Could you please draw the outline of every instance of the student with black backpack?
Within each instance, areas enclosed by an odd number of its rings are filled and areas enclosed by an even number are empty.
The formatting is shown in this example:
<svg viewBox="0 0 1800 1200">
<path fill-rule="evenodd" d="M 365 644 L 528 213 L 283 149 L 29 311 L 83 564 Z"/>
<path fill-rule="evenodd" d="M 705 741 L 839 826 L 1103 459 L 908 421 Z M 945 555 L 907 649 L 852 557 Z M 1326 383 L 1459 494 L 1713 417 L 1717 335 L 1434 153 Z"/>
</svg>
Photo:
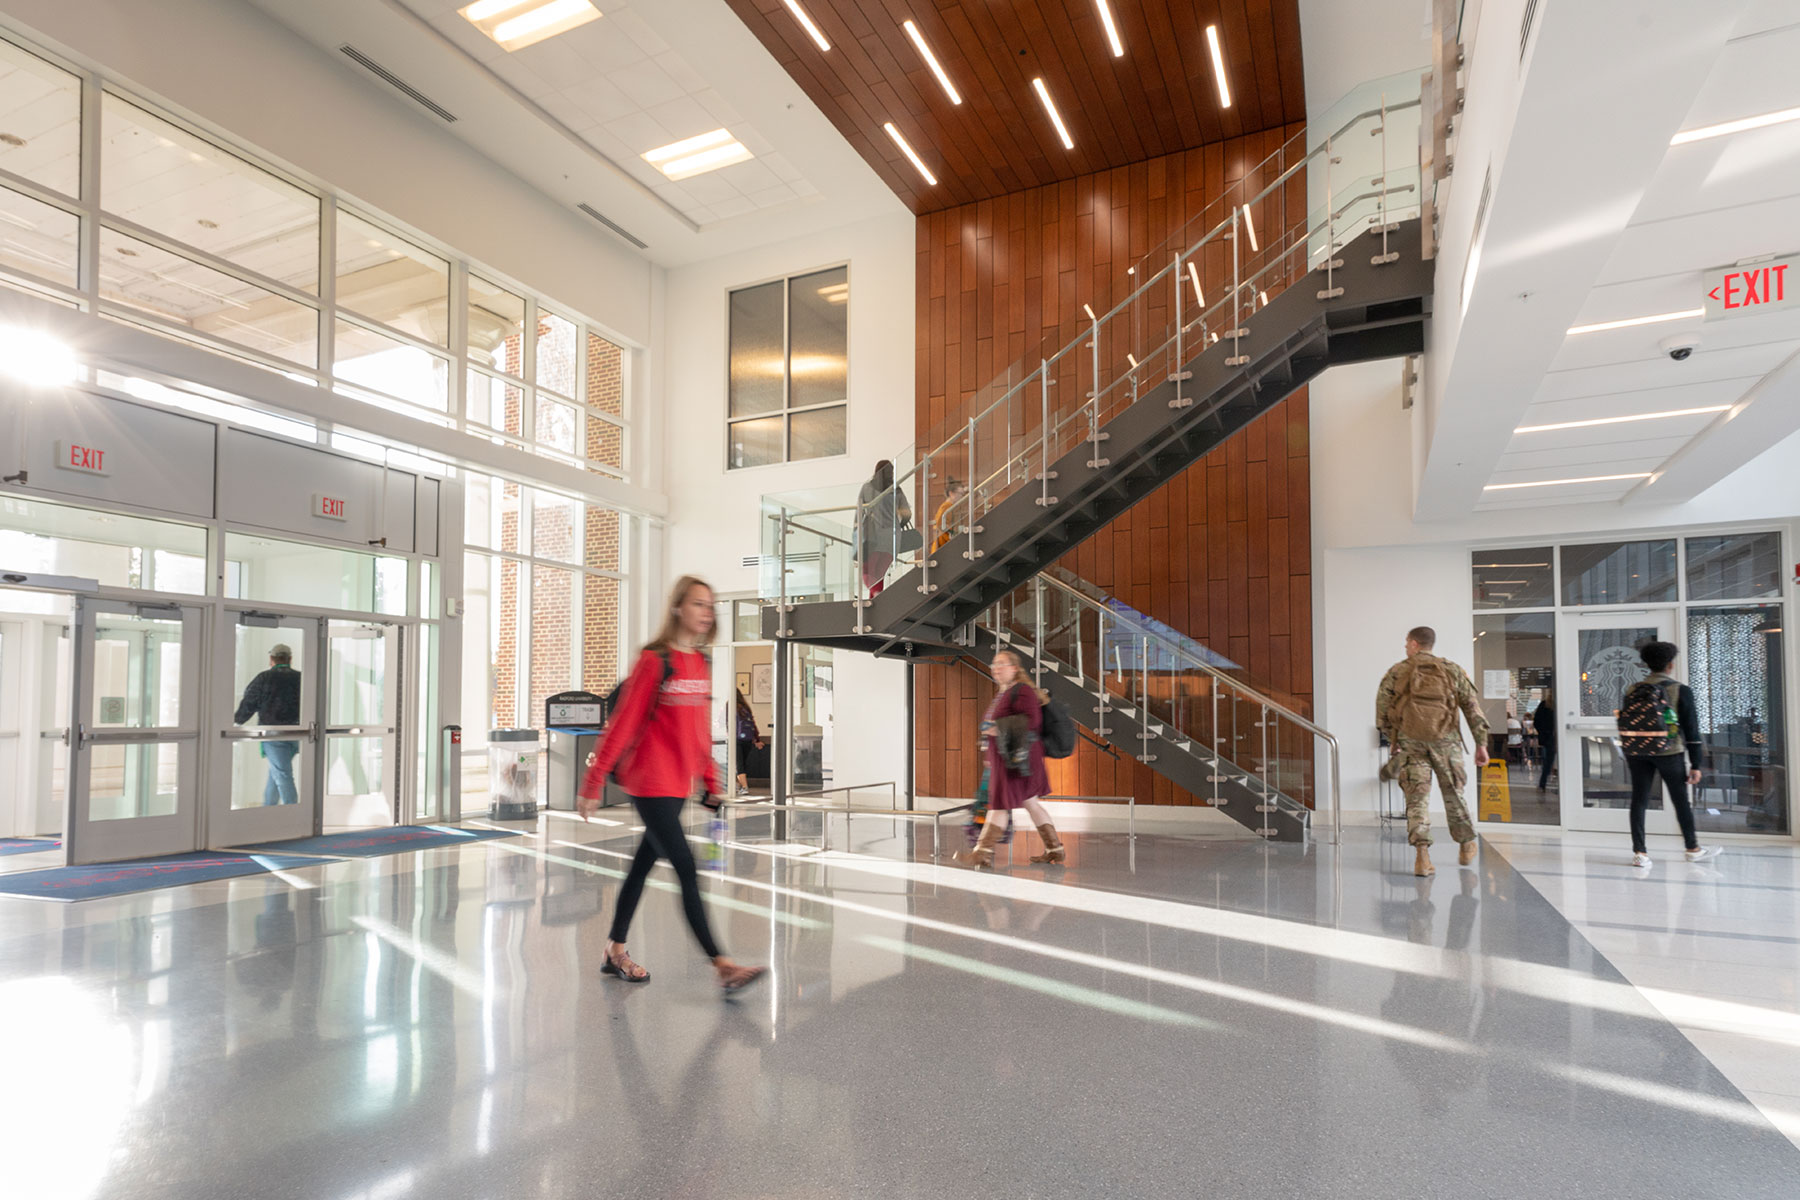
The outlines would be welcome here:
<svg viewBox="0 0 1800 1200">
<path fill-rule="evenodd" d="M 1633 846 L 1633 868 L 1651 867 L 1646 838 L 1646 811 L 1660 783 L 1666 788 L 1680 826 L 1689 862 L 1699 862 L 1719 854 L 1718 847 L 1700 847 L 1688 794 L 1689 787 L 1698 785 L 1704 764 L 1704 751 L 1693 693 L 1666 673 L 1679 651 L 1673 643 L 1657 641 L 1641 647 L 1640 656 L 1650 674 L 1627 689 L 1617 715 L 1619 737 L 1631 781 L 1630 827 Z"/>
</svg>

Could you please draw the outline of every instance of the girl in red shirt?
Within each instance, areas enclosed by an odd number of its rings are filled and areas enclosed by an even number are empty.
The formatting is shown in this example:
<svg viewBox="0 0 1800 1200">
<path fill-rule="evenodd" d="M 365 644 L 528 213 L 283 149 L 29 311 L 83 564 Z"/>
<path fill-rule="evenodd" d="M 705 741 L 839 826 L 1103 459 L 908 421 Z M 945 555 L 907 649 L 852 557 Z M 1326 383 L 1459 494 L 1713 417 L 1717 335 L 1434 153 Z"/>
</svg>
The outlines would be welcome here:
<svg viewBox="0 0 1800 1200">
<path fill-rule="evenodd" d="M 615 772 L 644 824 L 644 834 L 619 893 L 601 972 L 634 983 L 648 982 L 650 974 L 626 954 L 625 940 L 648 875 L 659 858 L 666 858 L 678 874 L 686 917 L 694 936 L 715 967 L 721 988 L 732 994 L 761 978 L 764 968 L 739 966 L 720 951 L 709 928 L 694 859 L 679 815 L 697 780 L 704 785 L 704 805 L 716 809 L 723 789 L 711 751 L 710 665 L 698 647 L 712 643 L 715 621 L 713 592 L 702 580 L 686 575 L 675 584 L 662 633 L 640 653 L 580 790 L 577 807 L 584 819 L 596 810 L 606 779 Z"/>
</svg>

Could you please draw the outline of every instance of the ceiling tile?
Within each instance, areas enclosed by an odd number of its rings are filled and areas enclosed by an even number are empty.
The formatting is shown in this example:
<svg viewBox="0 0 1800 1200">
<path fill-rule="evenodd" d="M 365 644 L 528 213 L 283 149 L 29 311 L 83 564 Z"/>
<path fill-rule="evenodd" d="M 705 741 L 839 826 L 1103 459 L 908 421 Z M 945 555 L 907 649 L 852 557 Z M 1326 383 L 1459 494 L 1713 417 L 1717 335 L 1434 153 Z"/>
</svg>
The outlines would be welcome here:
<svg viewBox="0 0 1800 1200">
<path fill-rule="evenodd" d="M 709 132 L 718 128 L 709 112 L 697 101 L 685 95 L 647 108 L 648 113 L 664 127 L 671 131 L 676 141 Z"/>
<path fill-rule="evenodd" d="M 682 88 L 690 94 L 697 94 L 708 90 L 709 84 L 706 78 L 675 53 L 665 53 L 655 57 L 654 61 Z"/>
<path fill-rule="evenodd" d="M 747 198 L 740 197 L 716 203 L 712 207 L 713 213 L 716 219 L 724 220 L 739 216 L 747 215 L 758 210 L 758 206 Z"/>
<path fill-rule="evenodd" d="M 646 152 L 671 143 L 680 139 L 648 114 L 640 111 L 607 123 L 603 127 L 626 146 L 634 158 Z"/>
<path fill-rule="evenodd" d="M 625 94 L 645 109 L 685 96 L 683 89 L 664 71 L 652 61 L 643 60 L 611 72 L 610 79 Z"/>
<path fill-rule="evenodd" d="M 640 107 L 606 79 L 596 76 L 563 90 L 562 95 L 596 121 L 604 123 L 620 119 L 640 111 Z"/>
<path fill-rule="evenodd" d="M 658 56 L 668 53 L 672 48 L 639 14 L 627 8 L 621 8 L 612 14 L 615 26 L 624 32 L 646 56 Z"/>
</svg>

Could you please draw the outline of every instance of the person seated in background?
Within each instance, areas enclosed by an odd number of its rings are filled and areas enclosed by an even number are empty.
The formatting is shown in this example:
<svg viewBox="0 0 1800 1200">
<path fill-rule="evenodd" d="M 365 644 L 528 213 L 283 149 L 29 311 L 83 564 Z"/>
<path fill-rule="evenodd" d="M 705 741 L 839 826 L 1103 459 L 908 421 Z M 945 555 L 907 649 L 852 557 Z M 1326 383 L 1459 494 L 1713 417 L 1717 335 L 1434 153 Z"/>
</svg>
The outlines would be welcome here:
<svg viewBox="0 0 1800 1200">
<path fill-rule="evenodd" d="M 1516 713 L 1509 707 L 1507 714 L 1506 752 L 1508 761 L 1512 763 L 1519 763 L 1523 762 L 1524 738 L 1524 728 Z"/>
<path fill-rule="evenodd" d="M 968 485 L 957 478 L 949 478 L 947 485 L 947 495 L 935 512 L 932 523 L 932 528 L 935 535 L 932 547 L 933 553 L 948 543 L 955 536 L 966 531 L 966 523 L 958 519 L 961 514 L 959 510 L 966 507 Z"/>
</svg>

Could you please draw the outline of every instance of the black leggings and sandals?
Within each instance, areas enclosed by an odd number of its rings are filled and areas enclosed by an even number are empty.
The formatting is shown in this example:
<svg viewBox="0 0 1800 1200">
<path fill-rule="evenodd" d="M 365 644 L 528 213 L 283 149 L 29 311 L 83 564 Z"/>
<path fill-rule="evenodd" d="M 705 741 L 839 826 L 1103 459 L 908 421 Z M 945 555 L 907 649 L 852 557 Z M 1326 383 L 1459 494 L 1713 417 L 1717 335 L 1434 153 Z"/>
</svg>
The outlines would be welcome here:
<svg viewBox="0 0 1800 1200">
<path fill-rule="evenodd" d="M 685 797 L 632 797 L 632 802 L 644 825 L 644 833 L 621 888 L 609 937 L 615 943 L 623 944 L 649 875 L 659 858 L 668 860 L 678 876 L 685 915 L 689 925 L 705 956 L 716 959 L 722 953 L 714 940 L 704 906 L 695 860 L 680 817 Z"/>
</svg>

